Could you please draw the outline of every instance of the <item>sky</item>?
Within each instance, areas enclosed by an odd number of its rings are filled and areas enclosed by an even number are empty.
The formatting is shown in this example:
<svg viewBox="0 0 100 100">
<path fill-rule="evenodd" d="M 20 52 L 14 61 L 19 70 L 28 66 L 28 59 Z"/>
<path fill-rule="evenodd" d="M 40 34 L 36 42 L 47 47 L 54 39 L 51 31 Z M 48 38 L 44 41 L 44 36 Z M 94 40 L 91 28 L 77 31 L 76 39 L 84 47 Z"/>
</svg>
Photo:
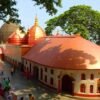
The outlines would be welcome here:
<svg viewBox="0 0 100 100">
<path fill-rule="evenodd" d="M 17 2 L 16 8 L 20 11 L 17 12 L 19 13 L 19 17 L 21 20 L 21 25 L 25 27 L 26 29 L 26 30 L 31 27 L 34 23 L 35 16 L 37 15 L 38 17 L 39 25 L 43 28 L 47 27 L 46 26 L 45 22 L 51 18 L 55 17 L 54 16 L 50 16 L 43 7 L 43 9 L 40 9 L 40 6 L 34 6 L 34 2 L 31 0 L 16 0 Z M 59 15 L 64 12 L 64 11 L 69 10 L 70 7 L 77 5 L 84 5 L 82 4 L 88 5 L 92 7 L 92 9 L 99 11 L 100 11 L 100 0 L 62 0 L 62 8 L 58 8 L 58 11 L 56 15 L 55 16 Z M 0 20 L 0 25 L 2 25 L 2 23 Z"/>
</svg>

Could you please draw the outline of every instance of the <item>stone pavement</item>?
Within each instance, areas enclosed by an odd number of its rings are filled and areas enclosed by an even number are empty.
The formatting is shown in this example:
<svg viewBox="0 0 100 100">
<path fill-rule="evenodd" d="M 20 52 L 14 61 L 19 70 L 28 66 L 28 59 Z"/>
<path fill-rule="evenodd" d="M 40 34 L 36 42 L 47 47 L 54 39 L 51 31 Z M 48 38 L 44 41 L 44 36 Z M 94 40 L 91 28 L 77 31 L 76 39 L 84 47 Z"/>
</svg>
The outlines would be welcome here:
<svg viewBox="0 0 100 100">
<path fill-rule="evenodd" d="M 28 100 L 28 98 L 27 98 L 29 93 L 32 93 L 34 95 L 35 99 L 36 100 L 84 100 L 82 99 L 78 99 L 73 97 L 69 95 L 63 94 L 59 95 L 61 94 L 58 94 L 49 88 L 45 86 L 34 80 L 30 81 L 32 80 L 28 80 L 18 71 L 17 70 L 12 78 L 10 74 L 11 65 L 8 64 L 1 61 L 0 62 L 0 70 L 4 70 L 4 75 L 2 76 L 0 76 L 1 79 L 0 80 L 2 80 L 2 77 L 9 77 L 11 81 L 11 87 L 13 90 L 15 95 L 23 95 L 26 99 L 24 100 Z M 0 100 L 5 100 L 2 98 L 0 98 Z M 87 100 L 86 98 L 85 100 Z"/>
</svg>

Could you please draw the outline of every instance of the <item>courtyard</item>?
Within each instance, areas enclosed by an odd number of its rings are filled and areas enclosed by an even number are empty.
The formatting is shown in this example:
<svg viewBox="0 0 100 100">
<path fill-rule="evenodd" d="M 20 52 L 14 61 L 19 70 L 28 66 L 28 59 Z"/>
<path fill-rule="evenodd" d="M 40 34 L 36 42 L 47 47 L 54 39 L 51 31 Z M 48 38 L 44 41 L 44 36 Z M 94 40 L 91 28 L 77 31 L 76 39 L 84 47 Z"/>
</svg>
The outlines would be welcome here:
<svg viewBox="0 0 100 100">
<path fill-rule="evenodd" d="M 24 96 L 25 98 L 25 100 L 29 100 L 26 98 L 28 98 L 28 94 L 31 93 L 33 94 L 36 100 L 82 100 L 84 99 L 80 99 L 76 97 L 73 97 L 64 93 L 60 94 L 57 94 L 56 91 L 55 91 L 48 87 L 38 81 L 33 80 L 29 80 L 24 77 L 20 71 L 16 70 L 15 74 L 13 75 L 15 76 L 11 76 L 10 73 L 11 65 L 8 64 L 4 62 L 0 61 L 0 67 L 1 65 L 0 69 L 2 72 L 2 70 L 4 71 L 4 75 L 1 76 L 0 81 L 5 77 L 5 78 L 8 77 L 10 78 L 11 86 L 13 94 L 18 97 L 18 100 L 19 100 L 19 97 Z M 2 98 L 0 98 L 0 100 L 5 100 Z"/>
<path fill-rule="evenodd" d="M 64 94 L 66 93 L 59 94 L 54 90 L 37 81 L 35 80 L 29 80 L 24 77 L 20 71 L 16 70 L 16 71 L 13 76 L 10 75 L 11 65 L 8 64 L 4 62 L 0 61 L 0 67 L 1 65 L 0 70 L 2 71 L 3 69 L 4 75 L 0 76 L 0 80 L 1 82 L 4 77 L 6 78 L 8 77 L 10 78 L 11 86 L 13 94 L 14 97 L 15 95 L 18 99 L 19 100 L 19 99 L 22 95 L 25 99 L 26 100 L 28 100 L 28 95 L 29 93 L 33 94 L 36 100 L 87 100 L 85 97 L 85 99 L 74 97 L 73 97 L 70 95 Z M 0 100 L 4 100 L 1 96 Z M 91 100 L 93 99 L 88 99 Z M 98 100 L 97 98 L 96 100 Z"/>
</svg>

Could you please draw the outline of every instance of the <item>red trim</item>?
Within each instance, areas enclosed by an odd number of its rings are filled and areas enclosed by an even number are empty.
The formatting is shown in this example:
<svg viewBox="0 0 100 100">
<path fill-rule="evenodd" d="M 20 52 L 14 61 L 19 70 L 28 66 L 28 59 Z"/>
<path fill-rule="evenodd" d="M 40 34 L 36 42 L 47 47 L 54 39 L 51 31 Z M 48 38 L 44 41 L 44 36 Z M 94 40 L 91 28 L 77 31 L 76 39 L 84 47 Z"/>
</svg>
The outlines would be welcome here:
<svg viewBox="0 0 100 100">
<path fill-rule="evenodd" d="M 74 96 L 78 96 L 85 97 L 100 97 L 100 94 L 95 95 L 97 94 L 84 94 L 74 93 Z"/>
</svg>

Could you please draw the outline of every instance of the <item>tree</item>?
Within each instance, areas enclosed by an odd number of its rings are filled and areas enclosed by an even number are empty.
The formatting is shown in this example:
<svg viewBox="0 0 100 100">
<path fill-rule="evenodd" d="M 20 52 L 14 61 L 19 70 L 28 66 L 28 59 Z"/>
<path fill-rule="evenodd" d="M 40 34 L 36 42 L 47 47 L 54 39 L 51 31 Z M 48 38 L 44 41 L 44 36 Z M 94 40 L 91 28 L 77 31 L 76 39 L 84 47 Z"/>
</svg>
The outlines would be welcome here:
<svg viewBox="0 0 100 100">
<path fill-rule="evenodd" d="M 16 0 L 0 0 L 0 20 L 7 21 L 7 22 L 20 23 L 20 20 L 18 19 L 19 15 L 18 14 L 18 10 L 15 8 L 16 4 Z M 56 7 L 61 7 L 61 1 L 63 0 L 31 0 L 34 1 L 36 5 L 42 5 L 41 8 L 45 7 L 47 12 L 51 15 L 54 14 L 56 14 L 57 10 Z"/>
<path fill-rule="evenodd" d="M 100 12 L 93 10 L 92 9 L 90 6 L 82 5 L 77 5 L 79 6 L 74 6 L 69 9 L 69 10 L 64 12 L 64 13 L 54 18 L 53 18 L 46 22 L 47 26 L 46 29 L 45 27 L 47 33 L 50 34 L 54 28 L 55 29 L 58 25 L 59 26 L 68 34 L 74 34 L 78 32 L 80 32 L 82 36 L 86 38 L 87 39 L 94 40 L 92 41 L 98 42 L 98 41 L 100 37 Z"/>
<path fill-rule="evenodd" d="M 0 0 L 0 20 L 11 22 L 20 23 L 20 20 L 18 19 L 19 15 L 18 14 L 18 10 L 15 8 L 16 2 L 15 0 Z"/>
<path fill-rule="evenodd" d="M 55 7 L 61 7 L 61 4 L 62 0 L 33 0 L 31 1 L 35 1 L 36 5 L 42 5 L 41 8 L 45 7 L 47 12 L 51 15 L 54 14 L 58 13 L 57 12 L 57 8 Z"/>
</svg>

